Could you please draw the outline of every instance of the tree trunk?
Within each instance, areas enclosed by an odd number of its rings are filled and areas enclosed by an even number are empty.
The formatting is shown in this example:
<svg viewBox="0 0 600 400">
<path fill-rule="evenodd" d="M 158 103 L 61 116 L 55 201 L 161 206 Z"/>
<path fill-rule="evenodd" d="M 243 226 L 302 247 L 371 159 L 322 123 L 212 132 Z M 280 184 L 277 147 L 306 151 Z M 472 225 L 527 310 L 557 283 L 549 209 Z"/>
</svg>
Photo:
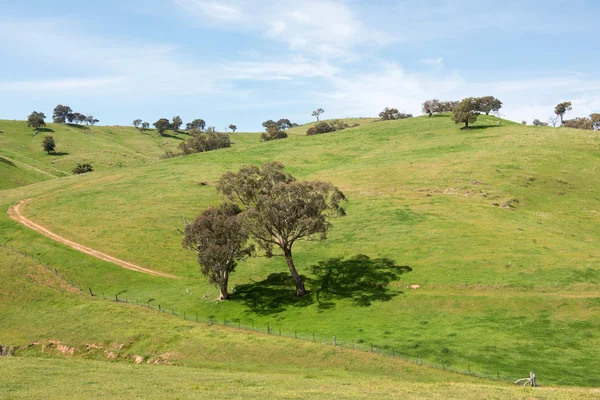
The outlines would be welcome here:
<svg viewBox="0 0 600 400">
<path fill-rule="evenodd" d="M 306 291 L 303 282 L 296 269 L 293 262 L 292 254 L 291 249 L 284 248 L 283 250 L 286 261 L 291 274 L 295 282 L 296 288 L 296 297 L 302 297 L 306 295 Z"/>
<path fill-rule="evenodd" d="M 227 300 L 230 296 L 228 292 L 228 272 L 222 272 L 221 277 L 219 284 L 220 288 L 220 293 L 219 300 Z"/>
<path fill-rule="evenodd" d="M 463 128 L 468 129 L 469 128 L 469 124 L 468 119 L 465 123 L 465 127 Z"/>
</svg>

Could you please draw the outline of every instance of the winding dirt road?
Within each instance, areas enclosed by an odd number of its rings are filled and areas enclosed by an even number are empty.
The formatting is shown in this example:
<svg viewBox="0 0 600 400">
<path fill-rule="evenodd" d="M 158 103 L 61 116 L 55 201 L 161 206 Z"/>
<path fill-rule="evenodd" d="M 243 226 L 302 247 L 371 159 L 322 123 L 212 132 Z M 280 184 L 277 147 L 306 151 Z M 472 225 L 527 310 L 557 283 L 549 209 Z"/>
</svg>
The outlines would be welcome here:
<svg viewBox="0 0 600 400">
<path fill-rule="evenodd" d="M 62 237 L 52 232 L 40 225 L 32 221 L 21 214 L 21 207 L 28 203 L 33 199 L 26 199 L 8 209 L 8 214 L 10 218 L 38 232 L 51 239 L 68 246 L 74 249 L 92 256 L 99 259 L 110 262 L 117 265 L 130 270 L 150 275 L 168 278 L 177 278 L 176 276 L 169 274 L 156 271 L 139 266 L 111 256 L 96 250 L 87 247 Z"/>
</svg>

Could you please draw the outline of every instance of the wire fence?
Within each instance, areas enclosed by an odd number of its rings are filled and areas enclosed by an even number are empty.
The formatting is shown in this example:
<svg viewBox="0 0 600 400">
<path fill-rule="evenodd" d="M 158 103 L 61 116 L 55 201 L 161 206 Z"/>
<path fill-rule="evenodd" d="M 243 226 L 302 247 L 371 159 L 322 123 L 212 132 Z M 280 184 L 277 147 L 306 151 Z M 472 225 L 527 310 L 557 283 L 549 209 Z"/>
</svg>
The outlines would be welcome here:
<svg viewBox="0 0 600 400">
<path fill-rule="evenodd" d="M 8 250 L 28 258 L 46 269 L 68 284 L 84 293 L 96 298 L 118 303 L 124 303 L 149 309 L 188 321 L 211 326 L 222 326 L 248 332 L 253 332 L 311 342 L 334 347 L 341 350 L 349 349 L 377 354 L 400 359 L 415 365 L 444 370 L 465 375 L 508 382 L 512 382 L 511 378 L 496 371 L 495 373 L 476 371 L 468 364 L 458 367 L 451 360 L 445 360 L 443 348 L 440 354 L 438 360 L 424 359 L 421 354 L 417 355 L 409 355 L 398 351 L 395 347 L 388 344 L 369 342 L 360 339 L 356 340 L 341 336 L 326 336 L 317 332 L 310 332 L 287 329 L 281 327 L 255 323 L 247 323 L 238 318 L 232 319 L 219 318 L 213 315 L 204 316 L 195 311 L 177 310 L 173 307 L 168 307 L 153 299 L 141 301 L 137 298 L 95 292 L 91 287 L 84 287 L 77 284 L 63 275 L 59 271 L 29 254 L 4 243 L 0 243 L 0 245 Z"/>
</svg>

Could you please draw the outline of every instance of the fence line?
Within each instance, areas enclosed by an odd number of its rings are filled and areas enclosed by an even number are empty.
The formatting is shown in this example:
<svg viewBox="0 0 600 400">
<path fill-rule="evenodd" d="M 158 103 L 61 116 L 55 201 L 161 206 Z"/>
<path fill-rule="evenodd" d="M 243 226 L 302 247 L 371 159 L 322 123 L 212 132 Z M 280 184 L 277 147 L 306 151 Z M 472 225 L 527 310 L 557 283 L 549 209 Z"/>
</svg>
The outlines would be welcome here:
<svg viewBox="0 0 600 400">
<path fill-rule="evenodd" d="M 217 319 L 213 314 L 206 317 L 200 317 L 197 311 L 191 314 L 185 312 L 179 313 L 172 307 L 168 308 L 162 307 L 160 303 L 155 306 L 151 304 L 154 298 L 140 304 L 139 299 L 130 299 L 126 296 L 119 298 L 118 292 L 114 297 L 106 297 L 104 293 L 94 292 L 90 286 L 86 289 L 65 277 L 56 269 L 40 261 L 28 253 L 1 242 L 0 245 L 8 250 L 28 258 L 42 266 L 73 287 L 78 289 L 83 293 L 87 293 L 91 296 L 99 299 L 101 294 L 103 300 L 120 303 L 125 303 L 150 309 L 162 313 L 167 313 L 174 317 L 181 318 L 187 321 L 211 325 L 217 325 L 237 329 L 241 331 L 261 333 L 317 343 L 343 349 L 349 349 L 373 353 L 400 359 L 415 365 L 444 370 L 465 375 L 508 382 L 512 382 L 511 378 L 501 375 L 498 370 L 495 374 L 475 373 L 468 364 L 466 370 L 454 368 L 442 358 L 439 363 L 423 360 L 421 353 L 417 357 L 401 353 L 389 345 L 350 339 L 342 340 L 336 335 L 326 338 L 314 333 L 300 332 L 296 330 L 282 333 L 281 327 L 275 329 L 268 324 L 261 329 L 253 322 L 249 325 L 245 324 L 238 318 L 230 320 L 224 319 Z"/>
</svg>

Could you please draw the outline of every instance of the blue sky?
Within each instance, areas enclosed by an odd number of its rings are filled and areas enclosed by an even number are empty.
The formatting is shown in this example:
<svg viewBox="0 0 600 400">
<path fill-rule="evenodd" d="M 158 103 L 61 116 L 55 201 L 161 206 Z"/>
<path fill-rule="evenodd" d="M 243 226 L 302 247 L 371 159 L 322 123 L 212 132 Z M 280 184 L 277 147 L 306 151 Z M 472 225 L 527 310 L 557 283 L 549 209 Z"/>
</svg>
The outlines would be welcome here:
<svg viewBox="0 0 600 400">
<path fill-rule="evenodd" d="M 419 115 L 421 102 L 430 98 L 453 100 L 469 96 L 494 95 L 504 101 L 503 116 L 517 121 L 549 118 L 556 103 L 567 100 L 573 101 L 572 117 L 600 111 L 600 23 L 600 2 L 590 0 L 502 1 L 423 1 L 203 0 L 8 1 L 0 0 L 0 119 L 25 119 L 33 109 L 51 115 L 55 104 L 66 104 L 85 114 L 92 114 L 104 124 L 128 125 L 137 117 L 149 122 L 180 115 L 185 122 L 199 117 L 221 130 L 233 122 L 241 131 L 258 131 L 263 120 L 285 118 L 300 123 L 311 121 L 311 111 L 319 107 L 325 108 L 324 118 L 375 116 L 386 106 Z"/>
</svg>

